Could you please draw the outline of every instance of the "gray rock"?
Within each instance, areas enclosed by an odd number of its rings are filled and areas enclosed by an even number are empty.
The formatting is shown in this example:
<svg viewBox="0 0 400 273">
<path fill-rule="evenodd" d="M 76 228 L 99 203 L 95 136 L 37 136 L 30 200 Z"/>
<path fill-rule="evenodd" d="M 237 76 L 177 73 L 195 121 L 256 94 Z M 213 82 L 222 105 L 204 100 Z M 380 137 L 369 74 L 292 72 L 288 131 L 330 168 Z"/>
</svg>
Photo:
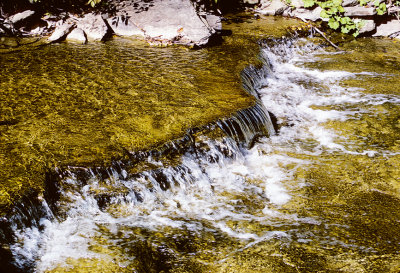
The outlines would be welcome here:
<svg viewBox="0 0 400 273">
<path fill-rule="evenodd" d="M 375 6 L 375 2 L 377 1 L 378 3 L 378 5 L 383 2 L 385 2 L 385 0 L 371 0 L 373 1 L 371 1 L 366 5 L 371 6 Z"/>
<path fill-rule="evenodd" d="M 384 37 L 390 36 L 399 32 L 400 32 L 400 21 L 396 19 L 394 19 L 384 24 L 381 24 L 376 27 L 376 33 L 372 35 L 374 36 L 386 36 Z"/>
<path fill-rule="evenodd" d="M 376 12 L 375 8 L 371 7 L 366 7 L 357 6 L 353 7 L 346 7 L 344 8 L 345 10 L 344 16 L 355 17 L 371 16 L 376 14 Z"/>
<path fill-rule="evenodd" d="M 44 27 L 37 27 L 33 29 L 29 32 L 29 35 L 35 36 L 44 34 L 46 30 L 46 28 Z"/>
<path fill-rule="evenodd" d="M 289 17 L 291 12 L 290 9 L 290 8 L 286 9 L 285 9 L 282 14 L 282 16 L 287 17 Z"/>
<path fill-rule="evenodd" d="M 304 2 L 301 0 L 293 0 L 290 2 L 290 6 L 292 6 L 297 9 L 298 8 L 304 8 Z"/>
<path fill-rule="evenodd" d="M 14 24 L 17 24 L 25 20 L 26 20 L 31 17 L 35 14 L 35 11 L 30 10 L 26 10 L 26 11 L 19 13 L 16 14 L 9 17 L 9 21 Z"/>
<path fill-rule="evenodd" d="M 100 41 L 104 39 L 108 32 L 108 27 L 101 15 L 89 14 L 87 14 L 77 22 L 77 28 L 79 28 L 83 30 L 86 34 L 88 41 Z"/>
<path fill-rule="evenodd" d="M 141 12 L 136 13 L 132 12 L 128 14 L 131 18 L 132 22 L 141 29 L 144 30 L 146 37 L 151 41 L 166 43 L 173 43 L 202 46 L 206 44 L 213 33 L 204 22 L 203 22 L 197 14 L 195 9 L 189 0 L 154 0 L 151 6 Z"/>
<path fill-rule="evenodd" d="M 259 0 L 243 0 L 243 3 L 246 4 L 251 5 L 255 5 L 259 4 Z"/>
<path fill-rule="evenodd" d="M 75 28 L 67 35 L 66 40 L 70 42 L 72 42 L 84 44 L 87 42 L 87 39 L 85 34 L 83 30 L 79 28 Z"/>
<path fill-rule="evenodd" d="M 398 6 L 389 6 L 388 9 L 388 14 L 398 14 L 396 13 L 400 12 L 400 7 Z"/>
<path fill-rule="evenodd" d="M 58 22 L 55 30 L 52 34 L 47 40 L 50 42 L 56 42 L 61 40 L 65 38 L 71 31 L 75 26 L 73 25 L 75 24 L 65 23 L 61 24 Z"/>
<path fill-rule="evenodd" d="M 318 7 L 312 10 L 301 8 L 295 9 L 292 13 L 291 11 L 290 16 L 306 20 L 317 21 L 315 20 L 321 19 L 320 16 L 320 15 L 322 8 L 320 7 Z"/>
<path fill-rule="evenodd" d="M 129 17 L 123 16 L 118 16 L 111 18 L 107 19 L 107 21 L 112 30 L 116 35 L 123 36 L 144 36 L 144 32 L 135 25 Z"/>
<path fill-rule="evenodd" d="M 265 15 L 270 15 L 274 16 L 275 15 L 282 15 L 284 11 L 288 8 L 288 6 L 280 0 L 273 0 L 271 1 L 267 1 L 263 2 L 263 4 L 260 9 L 257 10 L 257 13 L 258 12 Z"/>
<path fill-rule="evenodd" d="M 207 23 L 206 25 L 208 26 L 211 31 L 217 30 L 218 31 L 222 30 L 222 25 L 221 18 L 218 16 L 210 14 L 206 14 L 205 17 L 206 17 L 205 19 Z"/>
<path fill-rule="evenodd" d="M 351 7 L 356 6 L 360 3 L 359 0 L 344 0 L 342 3 L 342 7 Z"/>
<path fill-rule="evenodd" d="M 362 21 L 363 23 L 363 25 L 359 31 L 360 34 L 368 33 L 374 31 L 376 29 L 376 25 L 374 20 L 368 20 L 354 19 L 354 22 L 357 23 Z"/>
</svg>

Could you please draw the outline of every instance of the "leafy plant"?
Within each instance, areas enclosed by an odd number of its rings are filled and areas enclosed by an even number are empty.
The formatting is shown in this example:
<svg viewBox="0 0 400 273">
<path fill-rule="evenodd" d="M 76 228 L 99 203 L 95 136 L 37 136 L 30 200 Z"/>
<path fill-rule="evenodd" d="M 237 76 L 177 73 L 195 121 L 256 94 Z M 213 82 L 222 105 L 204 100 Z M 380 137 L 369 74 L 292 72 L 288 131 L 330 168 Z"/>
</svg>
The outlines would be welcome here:
<svg viewBox="0 0 400 273">
<path fill-rule="evenodd" d="M 382 15 L 386 13 L 387 9 L 386 4 L 385 2 L 380 3 L 380 0 L 375 0 L 374 3 L 375 8 L 376 6 L 376 10 L 378 15 Z"/>
<path fill-rule="evenodd" d="M 342 5 L 342 0 L 303 0 L 304 6 L 306 8 L 310 8 L 316 5 L 322 8 L 320 15 L 322 18 L 326 19 L 329 27 L 335 30 L 339 30 L 343 33 L 349 34 L 349 33 L 356 37 L 359 33 L 360 29 L 365 25 L 365 21 L 361 20 L 357 20 L 355 21 L 351 18 L 347 16 L 344 16 L 345 10 Z M 379 0 L 375 0 L 374 5 L 376 9 L 378 15 L 382 15 L 386 13 L 387 9 L 386 3 Z M 369 3 L 370 0 L 359 0 L 362 7 Z M 396 4 L 400 5 L 400 0 L 396 0 Z"/>
<path fill-rule="evenodd" d="M 102 1 L 103 0 L 90 0 L 86 3 L 92 6 L 93 7 L 94 7 Z"/>
<path fill-rule="evenodd" d="M 313 0 L 303 0 L 304 6 L 306 8 L 312 7 L 317 3 Z"/>
</svg>

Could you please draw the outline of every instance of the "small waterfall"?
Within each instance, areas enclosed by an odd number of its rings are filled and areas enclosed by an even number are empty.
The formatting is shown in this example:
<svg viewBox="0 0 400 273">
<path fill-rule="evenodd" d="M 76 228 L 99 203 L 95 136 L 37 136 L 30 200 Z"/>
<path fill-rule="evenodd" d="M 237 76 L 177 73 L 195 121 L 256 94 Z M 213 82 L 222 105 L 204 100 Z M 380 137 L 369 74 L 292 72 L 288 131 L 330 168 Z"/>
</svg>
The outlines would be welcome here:
<svg viewBox="0 0 400 273">
<path fill-rule="evenodd" d="M 261 100 L 259 91 L 265 86 L 265 80 L 271 73 L 272 68 L 267 58 L 260 56 L 260 59 L 263 65 L 259 67 L 252 65 L 245 68 L 241 73 L 242 85 L 245 91 L 256 98 L 256 103 L 253 107 L 239 111 L 230 118 L 218 121 L 217 123 L 222 130 L 230 137 L 234 139 L 239 143 L 244 143 L 249 148 L 253 145 L 256 138 L 263 136 L 271 136 L 276 134 L 276 130 L 271 118 L 271 113 L 268 112 Z"/>
<path fill-rule="evenodd" d="M 244 214 L 237 211 L 237 207 L 227 195 L 239 195 L 243 191 L 249 191 L 256 199 L 269 200 L 262 186 L 249 185 L 246 181 L 247 170 L 242 174 L 234 173 L 231 169 L 243 169 L 245 149 L 254 146 L 259 137 L 275 135 L 275 130 L 269 113 L 261 102 L 258 90 L 263 86 L 262 82 L 265 77 L 265 67 L 257 68 L 251 66 L 242 73 L 243 88 L 257 99 L 253 107 L 241 110 L 229 117 L 203 127 L 190 129 L 184 137 L 168 143 L 156 150 L 134 153 L 129 153 L 129 160 L 114 162 L 110 168 L 101 167 L 97 168 L 68 167 L 49 171 L 46 178 L 46 191 L 43 197 L 22 201 L 0 225 L 0 234 L 4 237 L 2 241 L 10 245 L 10 251 L 6 251 L 7 260 L 1 263 L 12 265 L 12 271 L 31 272 L 42 272 L 52 268 L 67 258 L 102 258 L 102 256 L 90 251 L 90 246 L 93 242 L 91 238 L 98 236 L 106 236 L 98 231 L 99 226 L 113 226 L 138 227 L 155 230 L 168 226 L 172 228 L 183 228 L 200 231 L 207 225 L 235 237 L 245 239 L 257 239 L 257 235 L 233 229 L 227 225 L 225 218 L 237 221 L 241 219 L 258 219 L 249 212 Z M 218 137 L 213 139 L 206 137 L 207 132 L 217 132 Z"/>
<path fill-rule="evenodd" d="M 388 150 L 370 151 L 362 147 L 352 148 L 338 141 L 337 132 L 324 126 L 324 122 L 355 119 L 361 110 L 351 108 L 334 110 L 316 109 L 315 105 L 320 106 L 368 104 L 379 105 L 391 102 L 400 103 L 400 97 L 384 95 L 369 95 L 354 89 L 345 89 L 337 83 L 341 80 L 354 77 L 358 74 L 340 71 L 322 71 L 306 68 L 301 64 L 317 60 L 315 52 L 322 52 L 319 46 L 302 39 L 287 39 L 261 41 L 260 67 L 250 66 L 242 72 L 243 88 L 257 98 L 254 106 L 204 127 L 189 130 L 183 138 L 169 143 L 157 150 L 130 154 L 130 160 L 114 162 L 109 168 L 83 168 L 71 167 L 48 174 L 48 186 L 44 198 L 31 200 L 31 204 L 14 208 L 15 219 L 0 220 L 1 236 L 9 238 L 10 251 L 6 253 L 20 272 L 44 272 L 80 259 L 110 261 L 122 268 L 136 272 L 164 271 L 193 262 L 192 268 L 220 264 L 234 254 L 266 241 L 277 239 L 283 243 L 279 247 L 316 241 L 328 249 L 337 244 L 353 250 L 358 248 L 365 252 L 370 250 L 325 234 L 331 223 L 333 234 L 341 227 L 320 217 L 301 216 L 298 208 L 290 210 L 286 206 L 293 199 L 301 199 L 302 189 L 308 186 L 304 178 L 296 176 L 297 170 L 308 166 L 310 157 L 333 154 L 389 155 Z M 210 256 L 205 260 L 204 253 Z"/>
<path fill-rule="evenodd" d="M 275 134 L 275 129 L 273 124 L 271 120 L 270 114 L 266 111 L 264 106 L 258 100 L 255 105 L 251 108 L 245 109 L 239 111 L 230 118 L 218 121 L 217 123 L 222 130 L 230 137 L 235 140 L 239 143 L 244 143 L 247 147 L 251 147 L 254 143 L 257 137 L 266 136 L 270 136 Z"/>
</svg>

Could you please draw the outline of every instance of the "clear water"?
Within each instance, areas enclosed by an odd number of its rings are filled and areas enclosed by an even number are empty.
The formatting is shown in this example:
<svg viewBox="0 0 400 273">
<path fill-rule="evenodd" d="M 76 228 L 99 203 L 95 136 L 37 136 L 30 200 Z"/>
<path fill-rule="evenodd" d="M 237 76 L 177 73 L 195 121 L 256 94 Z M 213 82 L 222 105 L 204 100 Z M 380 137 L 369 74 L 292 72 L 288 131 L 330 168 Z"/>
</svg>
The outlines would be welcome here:
<svg viewBox="0 0 400 273">
<path fill-rule="evenodd" d="M 268 75 L 257 79 L 259 96 L 264 107 L 274 114 L 278 121 L 279 129 L 276 135 L 259 138 L 255 144 L 246 148 L 222 133 L 195 136 L 194 145 L 176 162 L 171 163 L 150 156 L 144 160 L 147 167 L 138 173 L 122 164 L 109 169 L 108 175 L 100 174 L 94 169 L 83 170 L 84 176 L 73 172 L 64 173 L 59 186 L 61 191 L 57 215 L 43 218 L 37 226 L 15 230 L 18 240 L 11 248 L 21 267 L 33 268 L 38 272 L 224 272 L 397 272 L 400 268 L 400 211 L 400 139 L 399 46 L 392 41 L 367 39 L 348 44 L 345 53 L 332 52 L 304 39 L 292 40 L 282 39 L 265 42 L 260 54 L 267 66 Z"/>
</svg>

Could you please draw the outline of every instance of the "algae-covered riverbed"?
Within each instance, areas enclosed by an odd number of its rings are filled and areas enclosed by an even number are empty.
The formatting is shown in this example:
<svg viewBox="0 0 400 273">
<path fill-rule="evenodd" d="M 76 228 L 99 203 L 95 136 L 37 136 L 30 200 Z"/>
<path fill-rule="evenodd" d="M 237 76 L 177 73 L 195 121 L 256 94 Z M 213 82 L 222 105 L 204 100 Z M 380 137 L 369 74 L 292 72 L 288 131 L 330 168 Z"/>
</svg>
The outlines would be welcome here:
<svg viewBox="0 0 400 273">
<path fill-rule="evenodd" d="M 96 43 L 85 45 L 65 44 L 53 44 L 36 48 L 24 47 L 11 51 L 6 49 L 0 56 L 0 165 L 0 205 L 3 209 L 31 190 L 42 192 L 45 172 L 56 167 L 108 165 L 113 160 L 123 159 L 130 152 L 153 149 L 167 141 L 182 137 L 188 129 L 205 125 L 220 118 L 227 117 L 238 110 L 252 106 L 255 100 L 241 88 L 240 72 L 249 62 L 254 61 L 257 54 L 257 47 L 249 33 L 261 33 L 261 26 L 268 26 L 263 31 L 272 29 L 271 21 L 258 22 L 253 20 L 243 24 L 243 29 L 232 23 L 234 35 L 226 38 L 222 45 L 199 50 L 189 50 L 185 48 L 153 48 L 142 42 L 117 38 L 105 43 Z M 284 33 L 285 27 L 294 21 L 287 20 L 273 34 Z"/>
<path fill-rule="evenodd" d="M 143 158 L 143 164 L 152 168 L 128 169 L 124 163 L 115 163 L 103 173 L 91 168 L 61 173 L 57 182 L 58 198 L 54 203 L 43 201 L 43 217 L 29 225 L 18 224 L 13 227 L 14 237 L 9 247 L 15 266 L 23 272 L 253 272 L 399 272 L 400 244 L 400 154 L 399 123 L 400 45 L 389 39 L 358 39 L 342 45 L 342 52 L 322 47 L 313 39 L 288 38 L 266 39 L 259 48 L 255 42 L 261 38 L 280 37 L 285 34 L 284 26 L 292 21 L 267 18 L 259 20 L 238 17 L 227 21 L 224 27 L 233 31 L 233 35 L 224 37 L 223 45 L 191 52 L 180 48 L 155 49 L 136 45 L 135 50 L 141 56 L 148 52 L 171 61 L 163 54 L 191 60 L 182 64 L 173 61 L 167 72 L 173 72 L 171 78 L 148 79 L 153 85 L 168 81 L 170 88 L 181 77 L 176 106 L 176 113 L 188 114 L 189 126 L 200 126 L 217 117 L 229 115 L 239 108 L 253 105 L 254 101 L 241 92 L 239 74 L 247 64 L 254 62 L 260 52 L 265 66 L 263 70 L 246 70 L 259 94 L 260 103 L 276 117 L 279 129 L 276 135 L 258 138 L 252 145 L 242 146 L 224 133 L 193 135 L 192 145 L 173 165 L 153 157 Z M 93 70 L 78 86 L 93 85 L 102 90 L 109 86 L 109 96 L 92 93 L 97 89 L 86 88 L 87 93 L 76 91 L 82 95 L 89 94 L 107 105 L 116 105 L 114 111 L 100 116 L 114 122 L 76 125 L 81 129 L 94 128 L 113 133 L 106 139 L 91 137 L 90 141 L 100 147 L 91 153 L 104 160 L 121 146 L 125 148 L 137 145 L 129 137 L 113 138 L 114 130 L 135 123 L 127 113 L 125 98 L 134 96 L 125 89 L 114 91 L 111 87 L 136 82 L 126 75 L 120 84 L 102 70 L 104 75 Z M 158 127 L 145 118 L 141 122 L 151 133 L 159 128 L 175 137 L 186 130 L 168 119 L 170 115 L 183 123 L 179 114 L 175 115 L 166 108 Z M 63 147 L 57 155 L 57 164 L 71 160 L 77 164 L 90 164 L 89 155 L 79 141 L 69 150 Z M 158 104 L 173 104 L 168 87 L 166 92 L 147 97 L 138 95 L 154 115 Z M 92 52 L 105 54 L 107 46 L 122 54 L 129 54 L 130 40 L 116 40 L 92 47 Z M 97 116 L 85 115 L 86 111 L 65 103 L 68 110 L 75 109 L 71 115 L 59 115 L 66 121 L 96 120 Z M 1 138 L 30 115 L 39 120 L 46 119 L 33 111 L 11 119 Z M 141 71 L 129 70 L 130 57 L 123 63 L 105 68 L 118 71 L 120 66 L 133 75 Z M 251 119 L 261 119 L 254 111 L 240 120 L 252 131 Z M 81 47 L 61 44 L 45 49 L 63 52 Z M 190 91 L 200 94 L 189 103 L 184 104 Z M 38 129 L 42 140 L 53 139 Z M 117 108 L 116 98 L 121 98 L 124 108 Z M 157 145 L 157 141 L 143 135 L 151 145 Z M 28 100 L 28 94 L 21 92 L 21 100 Z M 128 136 L 130 132 L 116 130 L 122 136 Z M 123 117 L 120 122 L 112 113 L 118 113 Z M 161 67 L 153 65 L 149 75 Z M 30 134 L 22 130 L 20 140 Z M 225 95 L 215 95 L 215 87 Z M 26 155 L 15 150 L 15 157 Z M 201 117 L 198 124 L 191 117 Z M 47 211 L 49 204 L 55 214 Z M 73 136 L 73 131 L 62 133 Z M 75 99 L 75 93 L 67 93 Z"/>
</svg>

